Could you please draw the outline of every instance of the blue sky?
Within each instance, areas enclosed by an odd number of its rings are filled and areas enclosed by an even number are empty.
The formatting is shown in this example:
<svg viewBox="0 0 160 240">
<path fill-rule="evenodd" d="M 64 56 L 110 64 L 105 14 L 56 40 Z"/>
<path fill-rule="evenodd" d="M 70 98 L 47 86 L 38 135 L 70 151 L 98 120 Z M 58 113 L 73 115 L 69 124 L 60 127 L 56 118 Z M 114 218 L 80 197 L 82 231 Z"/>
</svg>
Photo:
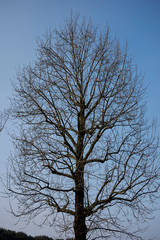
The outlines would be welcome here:
<svg viewBox="0 0 160 240">
<path fill-rule="evenodd" d="M 160 125 L 160 110 L 159 112 L 160 96 L 159 92 L 160 88 L 160 1 L 158 0 L 70 0 L 0 0 L 0 112 L 9 106 L 9 98 L 12 93 L 11 79 L 16 79 L 16 67 L 32 62 L 35 58 L 36 41 L 37 37 L 42 36 L 47 28 L 63 25 L 65 18 L 70 15 L 71 10 L 77 11 L 83 16 L 91 18 L 94 24 L 98 25 L 103 29 L 107 23 L 110 27 L 112 36 L 118 36 L 123 47 L 128 40 L 128 47 L 130 55 L 132 55 L 139 68 L 145 75 L 145 84 L 148 84 L 147 97 L 148 115 L 151 120 L 154 116 L 157 120 Z M 21 231 L 22 230 L 32 235 L 46 234 L 50 236 L 54 236 L 53 229 L 47 227 L 40 229 L 31 223 L 28 227 L 21 229 L 22 224 L 13 225 L 16 221 L 12 218 L 10 214 L 6 212 L 5 208 L 8 208 L 8 201 L 0 196 L 0 227 Z M 2 175 L 6 170 L 7 158 L 12 148 L 7 132 L 13 127 L 8 121 L 5 129 L 0 136 L 0 174 Z M 160 235 L 160 231 L 158 222 L 160 222 L 160 212 L 156 212 L 156 219 L 150 222 L 150 227 L 144 236 L 156 236 L 156 240 L 158 240 Z"/>
</svg>

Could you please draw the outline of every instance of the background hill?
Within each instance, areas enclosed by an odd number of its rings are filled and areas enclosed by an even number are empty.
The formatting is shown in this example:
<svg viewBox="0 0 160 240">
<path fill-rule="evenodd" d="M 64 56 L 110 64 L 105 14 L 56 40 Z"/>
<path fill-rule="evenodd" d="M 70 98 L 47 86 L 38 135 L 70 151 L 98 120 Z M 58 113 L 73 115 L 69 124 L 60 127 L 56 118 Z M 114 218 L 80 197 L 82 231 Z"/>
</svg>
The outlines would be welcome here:
<svg viewBox="0 0 160 240">
<path fill-rule="evenodd" d="M 34 236 L 36 237 L 29 236 L 23 232 L 17 232 L 0 228 L 0 240 L 54 240 L 54 239 L 46 236 Z M 67 238 L 69 239 L 65 239 L 68 240 L 73 240 L 71 239 Z M 57 240 L 64 240 L 62 239 L 56 239 Z"/>
</svg>

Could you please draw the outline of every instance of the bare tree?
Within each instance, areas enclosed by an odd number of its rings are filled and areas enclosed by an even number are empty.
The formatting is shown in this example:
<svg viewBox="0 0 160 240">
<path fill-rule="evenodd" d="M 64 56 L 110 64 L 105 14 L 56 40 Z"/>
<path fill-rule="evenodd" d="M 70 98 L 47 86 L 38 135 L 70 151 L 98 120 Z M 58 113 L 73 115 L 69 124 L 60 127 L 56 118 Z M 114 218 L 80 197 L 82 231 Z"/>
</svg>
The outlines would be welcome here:
<svg viewBox="0 0 160 240">
<path fill-rule="evenodd" d="M 157 143 L 154 124 L 150 127 L 144 117 L 145 112 L 143 78 L 127 54 L 127 48 L 121 50 L 118 40 L 111 39 L 108 27 L 103 33 L 94 27 L 90 21 L 82 20 L 76 15 L 67 20 L 65 26 L 59 30 L 48 31 L 43 39 L 38 40 L 37 60 L 33 65 L 24 67 L 17 75 L 18 83 L 14 86 L 15 94 L 12 100 L 12 111 L 20 128 L 20 135 L 14 136 L 15 150 L 15 156 L 10 158 L 10 171 L 8 175 L 8 187 L 10 195 L 16 198 L 19 204 L 15 215 L 26 217 L 29 221 L 44 212 L 45 220 L 49 222 L 54 226 L 57 222 L 61 228 L 64 219 L 64 231 L 73 232 L 76 240 L 97 239 L 108 239 L 112 236 L 120 238 L 128 237 L 132 239 L 143 239 L 129 227 L 135 219 L 139 221 L 147 218 L 152 203 L 157 195 L 159 187 L 159 163 L 157 157 Z"/>
</svg>

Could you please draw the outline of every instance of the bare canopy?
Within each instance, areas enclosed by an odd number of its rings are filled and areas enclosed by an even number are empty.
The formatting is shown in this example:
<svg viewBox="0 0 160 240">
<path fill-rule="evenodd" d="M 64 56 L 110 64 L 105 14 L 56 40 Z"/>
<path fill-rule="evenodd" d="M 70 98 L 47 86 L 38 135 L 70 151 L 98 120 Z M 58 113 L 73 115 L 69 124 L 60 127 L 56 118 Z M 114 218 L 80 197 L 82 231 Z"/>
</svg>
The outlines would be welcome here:
<svg viewBox="0 0 160 240">
<path fill-rule="evenodd" d="M 27 66 L 18 72 L 17 77 L 18 81 L 14 86 L 15 93 L 12 102 L 12 113 L 18 123 L 19 134 L 13 136 L 15 147 L 15 156 L 10 157 L 10 165 L 8 175 L 8 189 L 11 197 L 16 197 L 18 204 L 18 208 L 13 210 L 15 215 L 31 220 L 40 214 L 44 213 L 44 222 L 48 222 L 53 226 L 57 225 L 70 236 L 74 236 L 75 240 L 98 239 L 108 239 L 112 236 L 124 239 L 126 235 L 131 239 L 142 239 L 135 231 L 135 227 L 129 228 L 132 223 L 146 219 L 153 201 L 157 195 L 159 187 L 159 163 L 157 157 L 157 144 L 154 125 L 149 126 L 144 117 L 145 112 L 143 79 L 127 53 L 127 48 L 121 49 L 118 40 L 111 38 L 108 27 L 102 33 L 88 21 L 76 15 L 69 18 L 60 30 L 48 31 L 43 38 L 38 41 L 37 59 L 33 65 Z"/>
</svg>

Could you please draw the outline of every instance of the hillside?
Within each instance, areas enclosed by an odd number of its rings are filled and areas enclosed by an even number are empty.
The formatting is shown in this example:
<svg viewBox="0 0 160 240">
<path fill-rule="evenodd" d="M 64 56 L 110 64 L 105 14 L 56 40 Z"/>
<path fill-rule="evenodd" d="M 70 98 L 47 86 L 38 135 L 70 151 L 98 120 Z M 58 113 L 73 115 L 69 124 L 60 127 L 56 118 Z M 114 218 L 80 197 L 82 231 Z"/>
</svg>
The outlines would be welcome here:
<svg viewBox="0 0 160 240">
<path fill-rule="evenodd" d="M 55 240 L 52 238 L 50 238 L 46 236 L 34 236 L 36 237 L 29 236 L 23 232 L 17 232 L 0 228 L 0 240 Z M 64 240 L 62 239 L 55 239 L 58 240 Z M 73 240 L 71 239 L 65 239 L 68 240 Z"/>
</svg>

